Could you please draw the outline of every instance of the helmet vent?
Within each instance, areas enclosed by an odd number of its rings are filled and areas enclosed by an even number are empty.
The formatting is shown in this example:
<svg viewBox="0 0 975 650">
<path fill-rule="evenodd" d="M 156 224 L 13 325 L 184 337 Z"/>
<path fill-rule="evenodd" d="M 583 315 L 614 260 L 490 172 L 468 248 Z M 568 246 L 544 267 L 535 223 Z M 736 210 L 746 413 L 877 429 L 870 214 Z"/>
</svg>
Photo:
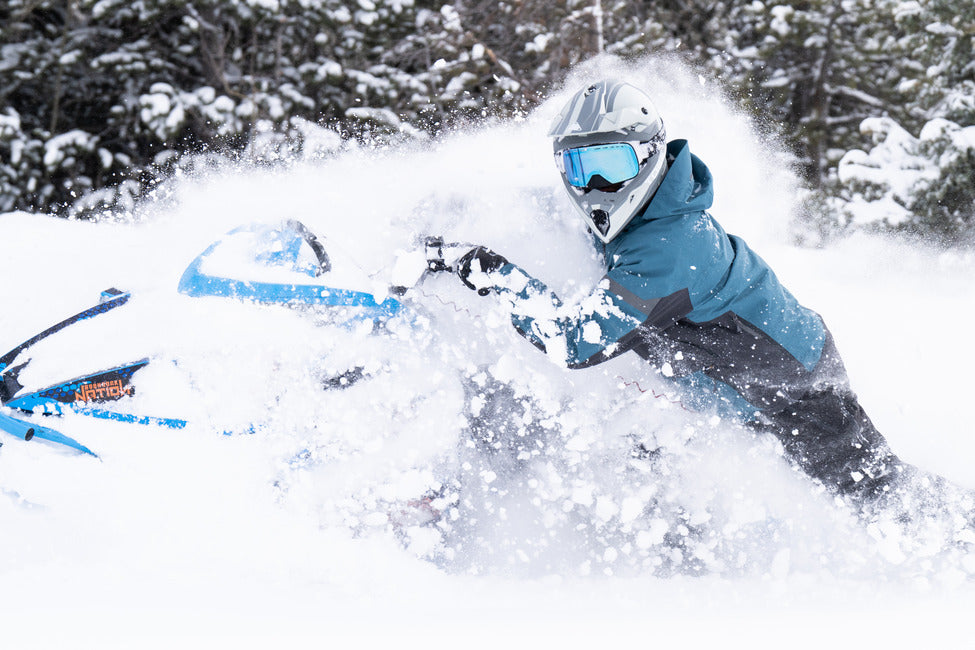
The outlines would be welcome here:
<svg viewBox="0 0 975 650">
<path fill-rule="evenodd" d="M 609 215 L 605 210 L 597 209 L 591 212 L 590 216 L 594 225 L 604 237 L 609 231 L 610 223 Z"/>
</svg>

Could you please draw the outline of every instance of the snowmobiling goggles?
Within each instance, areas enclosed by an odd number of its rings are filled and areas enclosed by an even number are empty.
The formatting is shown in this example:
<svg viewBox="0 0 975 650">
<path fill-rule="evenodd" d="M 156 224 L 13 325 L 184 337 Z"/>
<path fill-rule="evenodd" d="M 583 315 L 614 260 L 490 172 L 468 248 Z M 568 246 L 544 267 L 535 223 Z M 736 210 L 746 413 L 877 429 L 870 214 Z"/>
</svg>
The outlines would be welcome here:
<svg viewBox="0 0 975 650">
<path fill-rule="evenodd" d="M 660 143 L 656 139 L 643 143 L 619 143 L 578 147 L 561 150 L 555 154 L 556 164 L 570 185 L 580 188 L 589 188 L 594 177 L 598 176 L 603 182 L 595 184 L 596 188 L 623 182 L 634 178 L 639 172 L 641 164 L 658 151 Z"/>
</svg>

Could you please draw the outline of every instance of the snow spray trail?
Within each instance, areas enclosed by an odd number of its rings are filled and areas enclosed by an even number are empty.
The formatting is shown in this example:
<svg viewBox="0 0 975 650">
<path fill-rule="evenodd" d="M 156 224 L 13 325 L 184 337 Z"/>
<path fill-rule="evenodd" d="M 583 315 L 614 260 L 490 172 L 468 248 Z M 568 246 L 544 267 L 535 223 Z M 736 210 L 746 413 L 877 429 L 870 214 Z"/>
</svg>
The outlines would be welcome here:
<svg viewBox="0 0 975 650">
<path fill-rule="evenodd" d="M 518 575 L 790 575 L 824 571 L 851 577 L 939 570 L 907 561 L 895 570 L 865 530 L 787 466 L 774 442 L 680 407 L 661 378 L 630 354 L 589 370 L 568 372 L 553 364 L 511 330 L 507 314 L 448 277 L 434 277 L 412 293 L 413 318 L 394 321 L 386 331 L 336 325 L 320 314 L 178 296 L 175 283 L 188 262 L 219 235 L 244 222 L 299 219 L 329 247 L 342 249 L 376 279 L 375 293 L 385 292 L 384 269 L 421 235 L 435 233 L 453 241 L 477 242 L 502 252 L 570 301 L 585 295 L 602 274 L 581 220 L 575 218 L 556 176 L 545 131 L 551 116 L 591 70 L 579 69 L 567 87 L 524 120 L 452 135 L 436 143 L 380 149 L 352 147 L 276 170 L 231 167 L 173 183 L 171 199 L 144 207 L 138 225 L 55 223 L 34 227 L 22 216 L 7 217 L 23 225 L 11 250 L 42 249 L 44 298 L 27 296 L 24 311 L 45 318 L 49 302 L 71 304 L 80 289 L 91 293 L 123 280 L 136 297 L 127 316 L 120 314 L 112 349 L 129 347 L 162 360 L 135 396 L 146 409 L 180 408 L 197 424 L 173 437 L 181 444 L 206 437 L 195 453 L 192 475 L 213 493 L 187 515 L 167 508 L 172 526 L 237 544 L 204 522 L 209 508 L 222 513 L 235 537 L 255 535 L 248 547 L 263 558 L 270 548 L 246 507 L 223 509 L 219 498 L 233 485 L 261 505 L 256 511 L 306 538 L 305 524 L 325 531 L 347 559 L 394 541 L 449 573 Z M 717 177 L 715 212 L 726 227 L 760 246 L 783 239 L 795 184 L 780 153 L 760 145 L 744 118 L 730 111 L 708 84 L 678 68 L 651 63 L 636 68 L 600 61 L 600 75 L 610 68 L 655 95 L 671 138 L 687 138 Z M 161 442 L 158 434 L 76 423 L 102 453 L 105 465 L 67 473 L 107 518 L 131 514 L 139 505 L 120 498 L 98 501 L 99 492 L 129 484 L 134 494 L 191 498 L 176 480 L 151 471 L 152 486 L 134 472 L 112 474 L 115 463 L 147 467 Z M 7 460 L 5 491 L 65 509 L 79 500 L 30 478 L 43 462 Z M 251 428 L 258 434 L 216 444 L 217 431 Z M 365 377 L 347 387 L 325 386 L 330 379 L 348 373 Z M 335 570 L 335 560 L 317 560 L 322 575 Z M 442 512 L 438 523 L 422 525 L 431 508 Z M 208 466 L 216 468 L 221 484 L 204 478 Z M 186 462 L 177 452 L 166 455 L 175 468 Z M 333 541 L 357 538 L 362 547 Z M 23 327 L 4 314 L 4 326 Z"/>
</svg>

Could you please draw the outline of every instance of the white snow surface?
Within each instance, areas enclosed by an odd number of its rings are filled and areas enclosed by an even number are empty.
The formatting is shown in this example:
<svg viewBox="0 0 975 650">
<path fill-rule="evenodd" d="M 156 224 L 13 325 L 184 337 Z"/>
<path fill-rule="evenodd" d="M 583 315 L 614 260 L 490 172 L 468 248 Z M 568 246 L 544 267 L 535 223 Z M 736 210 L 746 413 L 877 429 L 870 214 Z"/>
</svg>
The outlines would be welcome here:
<svg viewBox="0 0 975 650">
<path fill-rule="evenodd" d="M 89 224 L 18 212 L 0 215 L 4 278 L 0 291 L 0 348 L 5 350 L 91 303 L 110 285 L 133 292 L 130 305 L 70 328 L 34 347 L 21 380 L 33 387 L 147 356 L 152 363 L 137 375 L 128 411 L 191 420 L 184 431 L 109 423 L 78 416 L 57 419 L 57 427 L 99 453 L 95 459 L 38 440 L 0 439 L 0 637 L 5 648 L 338 647 L 589 647 L 628 643 L 661 647 L 966 647 L 974 595 L 970 558 L 865 526 L 787 465 L 775 443 L 677 405 L 664 379 L 632 354 L 588 370 L 562 370 L 515 333 L 495 299 L 479 297 L 450 276 L 432 276 L 404 298 L 411 312 L 376 335 L 367 323 L 344 327 L 320 312 L 179 295 L 175 287 L 186 264 L 224 233 L 247 222 L 300 219 L 329 247 L 356 261 L 381 297 L 397 256 L 425 233 L 490 246 L 544 281 L 569 302 L 583 298 L 601 275 L 587 232 L 563 194 L 545 134 L 548 121 L 588 72 L 580 69 L 569 87 L 523 121 L 492 125 L 412 148 L 358 149 L 272 171 L 230 167 L 171 182 L 174 196 L 141 206 L 135 219 Z M 616 72 L 650 89 L 673 138 L 686 138 L 715 174 L 715 217 L 758 249 L 800 300 L 825 316 L 866 410 L 902 458 L 975 489 L 975 447 L 967 407 L 975 349 L 968 324 L 975 315 L 975 256 L 860 236 L 816 250 L 792 247 L 786 233 L 796 185 L 783 154 L 765 142 L 704 83 L 664 65 Z M 440 525 L 418 526 L 416 500 L 438 490 L 435 507 L 461 494 L 468 505 L 449 509 Z M 495 451 L 471 429 L 490 418 L 514 426 Z M 322 390 L 322 380 L 358 367 L 368 377 L 344 389 Z M 630 457 L 638 442 L 663 452 L 653 461 Z"/>
</svg>

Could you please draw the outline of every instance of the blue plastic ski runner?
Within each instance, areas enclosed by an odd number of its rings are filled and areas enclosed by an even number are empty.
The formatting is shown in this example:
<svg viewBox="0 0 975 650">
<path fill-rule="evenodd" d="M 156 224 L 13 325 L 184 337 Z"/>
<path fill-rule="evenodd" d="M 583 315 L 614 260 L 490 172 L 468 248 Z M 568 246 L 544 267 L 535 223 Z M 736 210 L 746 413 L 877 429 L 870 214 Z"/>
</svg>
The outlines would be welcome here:
<svg viewBox="0 0 975 650">
<path fill-rule="evenodd" d="M 32 439 L 35 433 L 35 429 L 31 425 L 16 418 L 10 417 L 0 412 L 0 429 L 9 434 L 27 441 Z"/>
<path fill-rule="evenodd" d="M 204 262 L 224 241 L 220 240 L 211 245 L 189 265 L 179 281 L 178 290 L 183 294 L 195 297 L 213 296 L 252 300 L 263 303 L 315 305 L 356 308 L 355 314 L 350 315 L 350 320 L 369 318 L 389 319 L 401 311 L 402 304 L 391 297 L 377 303 L 374 295 L 361 291 L 334 288 L 313 284 L 291 284 L 241 280 L 207 274 L 202 269 Z M 256 233 L 264 241 L 269 241 L 273 244 L 255 257 L 255 261 L 281 266 L 290 266 L 291 270 L 316 278 L 328 270 L 328 262 L 320 243 L 299 222 L 288 222 L 283 226 L 277 228 L 261 224 L 251 224 L 237 228 L 227 233 L 227 237 L 248 232 Z M 303 243 L 309 243 L 319 260 L 319 265 L 300 262 L 299 255 Z"/>
<path fill-rule="evenodd" d="M 0 413 L 0 430 L 24 440 L 41 439 L 60 444 L 97 457 L 95 453 L 79 442 L 51 428 L 26 422 L 20 419 Z"/>
<path fill-rule="evenodd" d="M 45 401 L 40 399 L 31 399 L 35 407 L 46 415 L 61 415 L 66 410 L 82 415 L 111 421 L 151 426 L 158 426 L 173 429 L 184 429 L 188 424 L 186 420 L 124 413 L 103 409 L 77 405 L 73 403 L 63 403 L 49 398 Z M 52 428 L 24 421 L 19 418 L 0 413 L 0 430 L 24 440 L 41 439 L 61 444 L 94 456 L 98 456 L 78 441 Z M 9 406 L 20 407 L 16 401 L 12 401 Z"/>
<path fill-rule="evenodd" d="M 101 419 L 118 422 L 151 426 L 157 426 L 172 429 L 183 429 L 188 425 L 187 421 L 182 419 L 140 415 L 95 408 L 70 406 L 71 410 L 79 414 Z"/>
</svg>

